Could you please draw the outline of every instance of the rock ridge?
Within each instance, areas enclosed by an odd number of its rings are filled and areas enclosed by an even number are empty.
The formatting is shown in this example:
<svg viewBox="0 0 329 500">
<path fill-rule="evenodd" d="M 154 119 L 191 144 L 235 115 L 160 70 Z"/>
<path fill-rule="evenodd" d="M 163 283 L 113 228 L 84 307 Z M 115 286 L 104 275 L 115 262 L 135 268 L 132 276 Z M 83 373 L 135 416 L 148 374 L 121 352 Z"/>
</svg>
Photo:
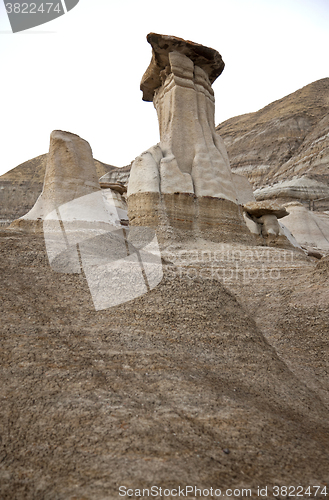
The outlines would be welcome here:
<svg viewBox="0 0 329 500">
<path fill-rule="evenodd" d="M 216 129 L 221 135 L 227 148 L 233 172 L 246 175 L 255 188 L 260 189 L 282 181 L 290 180 L 304 176 L 329 185 L 329 78 L 324 78 L 308 85 L 287 96 L 268 105 L 261 110 L 232 118 L 218 125 Z"/>
</svg>

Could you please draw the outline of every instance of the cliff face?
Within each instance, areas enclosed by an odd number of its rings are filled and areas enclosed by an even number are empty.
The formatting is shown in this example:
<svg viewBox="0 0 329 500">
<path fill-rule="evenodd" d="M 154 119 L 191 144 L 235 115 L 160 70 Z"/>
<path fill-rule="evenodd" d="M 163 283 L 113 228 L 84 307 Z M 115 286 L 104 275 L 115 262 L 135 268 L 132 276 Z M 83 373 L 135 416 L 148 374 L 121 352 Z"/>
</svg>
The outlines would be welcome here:
<svg viewBox="0 0 329 500">
<path fill-rule="evenodd" d="M 329 184 L 329 77 L 310 84 L 256 112 L 234 117 L 218 125 L 216 129 L 224 140 L 228 153 L 233 171 L 247 176 L 255 188 L 260 188 L 297 177 L 305 176 L 327 185 Z"/>
</svg>

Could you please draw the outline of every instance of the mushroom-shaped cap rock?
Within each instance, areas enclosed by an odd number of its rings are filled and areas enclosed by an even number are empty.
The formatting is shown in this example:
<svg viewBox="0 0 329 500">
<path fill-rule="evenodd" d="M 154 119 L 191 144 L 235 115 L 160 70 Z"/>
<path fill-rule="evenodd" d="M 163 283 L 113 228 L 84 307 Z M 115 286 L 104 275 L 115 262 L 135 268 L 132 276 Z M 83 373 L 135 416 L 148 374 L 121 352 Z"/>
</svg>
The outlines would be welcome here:
<svg viewBox="0 0 329 500">
<path fill-rule="evenodd" d="M 264 215 L 275 215 L 278 219 L 290 215 L 286 208 L 274 201 L 266 200 L 261 201 L 257 201 L 248 203 L 243 206 L 243 210 L 249 214 L 255 217 L 260 217 Z"/>
<path fill-rule="evenodd" d="M 112 182 L 114 183 L 109 182 L 105 182 L 99 181 L 100 183 L 100 187 L 103 189 L 111 188 L 112 190 L 118 192 L 122 195 L 123 193 L 127 192 L 127 187 L 122 184 L 123 183 L 117 182 Z"/>
<path fill-rule="evenodd" d="M 147 36 L 147 41 L 152 45 L 152 59 L 147 69 L 142 78 L 140 87 L 143 93 L 143 101 L 153 101 L 154 91 L 162 85 L 160 72 L 169 66 L 169 53 L 175 51 L 183 54 L 190 58 L 194 63 L 205 71 L 209 78 L 211 85 L 221 73 L 224 68 L 224 63 L 220 54 L 215 50 L 211 48 L 189 41 L 173 36 L 163 35 L 150 32 Z"/>
</svg>

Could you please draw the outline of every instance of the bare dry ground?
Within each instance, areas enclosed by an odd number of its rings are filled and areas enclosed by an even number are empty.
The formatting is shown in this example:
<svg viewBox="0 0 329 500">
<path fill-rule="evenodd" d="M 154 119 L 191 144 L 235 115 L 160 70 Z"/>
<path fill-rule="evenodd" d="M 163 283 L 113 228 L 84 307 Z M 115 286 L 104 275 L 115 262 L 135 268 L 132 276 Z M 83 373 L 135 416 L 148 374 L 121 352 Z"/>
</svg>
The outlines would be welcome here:
<svg viewBox="0 0 329 500">
<path fill-rule="evenodd" d="M 329 280 L 328 266 L 297 253 L 290 259 L 280 249 L 270 249 L 268 254 L 239 246 L 240 255 L 226 246 L 214 272 L 200 252 L 192 264 L 179 260 L 179 247 L 168 249 L 165 258 L 176 265 L 166 264 L 164 281 L 146 295 L 111 309 L 95 312 L 84 275 L 57 274 L 49 266 L 42 236 L 3 230 L 0 235 L 2 297 L 1 312 L 0 500 L 109 500 L 121 498 L 118 487 L 149 488 L 153 485 L 169 489 L 194 485 L 200 488 L 220 488 L 224 499 L 228 488 L 250 488 L 252 498 L 257 498 L 257 486 L 269 487 L 267 498 L 274 498 L 273 486 L 321 486 L 317 498 L 329 496 L 328 344 Z M 305 491 L 298 498 L 315 498 L 312 488 L 309 495 Z M 287 498 L 284 489 L 275 498 Z M 247 260 L 243 251 L 251 251 Z M 203 247 L 212 252 L 215 246 Z"/>
</svg>

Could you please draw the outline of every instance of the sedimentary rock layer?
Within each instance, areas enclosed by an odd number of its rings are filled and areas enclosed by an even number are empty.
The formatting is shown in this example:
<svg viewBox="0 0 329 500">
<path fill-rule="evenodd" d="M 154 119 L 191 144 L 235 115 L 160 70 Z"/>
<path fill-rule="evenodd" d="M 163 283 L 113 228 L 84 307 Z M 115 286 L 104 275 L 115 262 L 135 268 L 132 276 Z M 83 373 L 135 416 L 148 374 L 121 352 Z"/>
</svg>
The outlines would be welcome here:
<svg viewBox="0 0 329 500">
<path fill-rule="evenodd" d="M 312 247 L 327 253 L 329 250 L 329 217 L 324 213 L 322 217 L 315 212 L 309 211 L 302 205 L 298 203 L 289 203 L 286 207 L 290 215 L 284 218 L 284 224 L 294 236 L 300 245 L 307 247 Z"/>
<path fill-rule="evenodd" d="M 127 187 L 129 179 L 131 167 L 131 164 L 129 165 L 121 168 L 109 166 L 109 168 L 108 172 L 103 175 L 99 178 L 100 184 L 105 183 L 120 183 Z"/>
<path fill-rule="evenodd" d="M 291 94 L 270 104 L 257 112 L 234 117 L 220 124 L 216 129 L 223 138 L 227 148 L 233 172 L 240 173 L 247 176 L 256 189 L 281 181 L 290 180 L 296 177 L 306 176 L 328 185 L 329 177 L 329 77 L 324 79 L 314 82 Z"/>
<path fill-rule="evenodd" d="M 26 220 L 33 220 L 42 219 L 48 214 L 62 205 L 70 202 L 75 199 L 100 191 L 100 187 L 89 143 L 78 136 L 71 133 L 60 131 L 53 131 L 50 140 L 50 145 L 44 181 L 43 190 L 35 205 L 30 212 L 22 218 Z"/>
<path fill-rule="evenodd" d="M 217 242 L 237 242 L 254 244 L 255 240 L 245 224 L 240 206 L 228 200 L 209 197 L 198 197 L 189 193 L 164 194 L 154 193 L 139 193 L 128 197 L 128 215 L 131 226 L 146 226 L 156 230 L 158 239 L 161 243 L 170 240 L 194 239 L 198 237 Z"/>
<path fill-rule="evenodd" d="M 26 234 L 9 235 L 3 232 L 0 236 L 2 289 L 1 312 L 1 421 L 2 425 L 0 498 L 4 500 L 23 499 L 119 499 L 118 486 L 144 489 L 156 485 L 164 489 L 193 484 L 202 489 L 251 488 L 255 499 L 259 485 L 269 485 L 272 499 L 272 485 L 328 485 L 329 439 L 328 404 L 328 289 L 323 280 L 319 286 L 319 274 L 311 281 L 314 266 L 306 257 L 275 249 L 219 245 L 207 245 L 198 248 L 199 262 L 184 268 L 181 250 L 169 256 L 178 266 L 168 265 L 163 281 L 146 295 L 104 311 L 95 312 L 85 277 L 81 275 L 60 275 L 49 268 L 42 239 Z M 214 274 L 202 256 L 201 248 L 217 259 Z M 182 247 L 183 251 L 195 259 L 193 247 Z"/>
<path fill-rule="evenodd" d="M 287 202 L 294 200 L 300 200 L 311 201 L 329 199 L 329 185 L 304 176 L 283 181 L 275 184 L 258 189 L 254 193 L 254 195 L 257 200 L 264 200 L 278 198 Z"/>
<path fill-rule="evenodd" d="M 46 168 L 48 153 L 27 161 L 9 171 L 0 177 L 0 219 L 7 219 L 12 220 L 23 216 L 32 208 L 42 191 Z M 118 169 L 94 159 L 96 171 L 98 177 L 104 176 L 108 172 L 114 172 L 113 177 L 115 177 L 115 173 Z"/>
</svg>

